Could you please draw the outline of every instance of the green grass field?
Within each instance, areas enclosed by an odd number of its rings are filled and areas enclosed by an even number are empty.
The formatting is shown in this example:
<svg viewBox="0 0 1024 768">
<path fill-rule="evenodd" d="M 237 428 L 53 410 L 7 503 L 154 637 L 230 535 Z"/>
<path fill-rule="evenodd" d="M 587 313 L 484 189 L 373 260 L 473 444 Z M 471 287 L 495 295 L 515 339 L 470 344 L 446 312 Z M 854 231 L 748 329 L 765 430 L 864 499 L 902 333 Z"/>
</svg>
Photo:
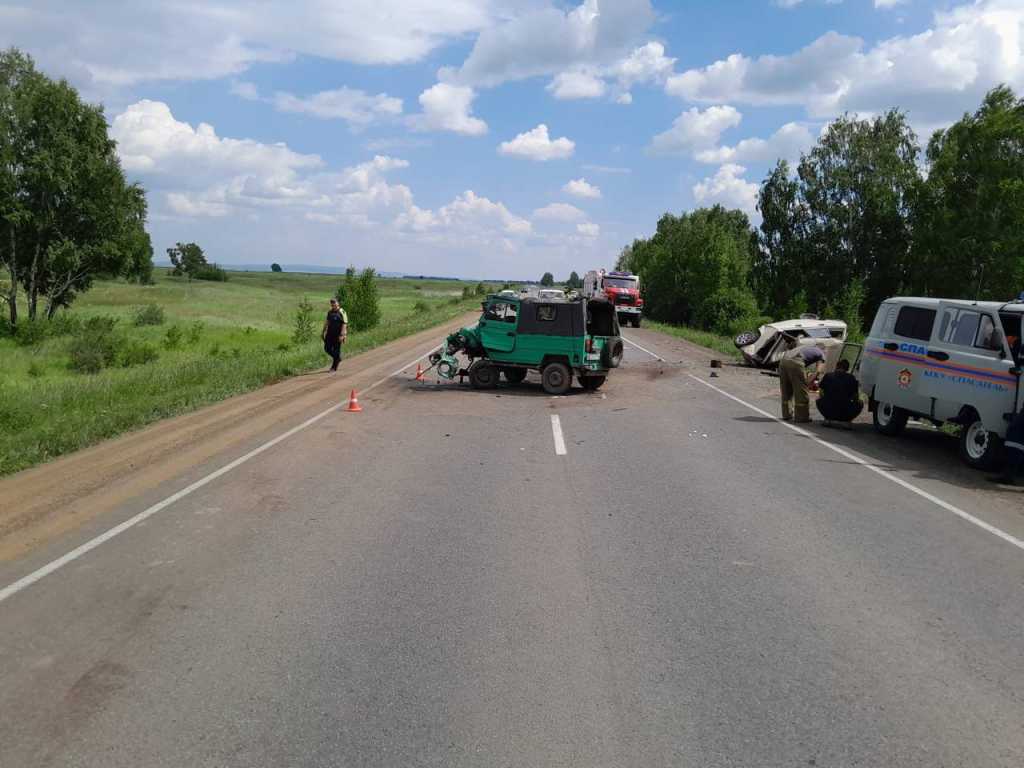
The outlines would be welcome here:
<svg viewBox="0 0 1024 768">
<path fill-rule="evenodd" d="M 0 338 L 0 475 L 9 474 L 157 420 L 263 386 L 282 378 L 328 365 L 318 336 L 329 297 L 335 294 L 342 276 L 289 273 L 231 272 L 229 282 L 186 281 L 157 268 L 154 286 L 141 286 L 120 281 L 101 281 L 76 301 L 69 315 L 82 319 L 97 315 L 116 316 L 118 333 L 131 342 L 148 344 L 160 354 L 155 361 L 130 367 L 108 367 L 95 374 L 78 373 L 69 367 L 72 336 L 55 334 L 32 346 L 21 346 L 10 338 Z M 382 321 L 374 330 L 350 334 L 345 353 L 347 357 L 451 319 L 478 306 L 479 299 L 462 300 L 463 282 L 383 279 L 379 281 Z M 297 306 L 304 296 L 315 306 L 316 338 L 307 344 L 292 342 Z M 162 325 L 133 326 L 134 313 L 149 303 L 162 306 L 166 318 Z M 174 326 L 183 334 L 177 347 L 168 348 L 167 333 Z"/>
</svg>

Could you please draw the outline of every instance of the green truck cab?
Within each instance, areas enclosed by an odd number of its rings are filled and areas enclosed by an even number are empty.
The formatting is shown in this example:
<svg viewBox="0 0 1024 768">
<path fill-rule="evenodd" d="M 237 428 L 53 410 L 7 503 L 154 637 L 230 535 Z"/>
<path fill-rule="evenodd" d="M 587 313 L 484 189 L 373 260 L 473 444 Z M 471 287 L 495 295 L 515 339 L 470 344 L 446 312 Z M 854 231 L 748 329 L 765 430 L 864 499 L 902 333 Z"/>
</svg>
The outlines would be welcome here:
<svg viewBox="0 0 1024 768">
<path fill-rule="evenodd" d="M 595 391 L 604 383 L 610 370 L 620 365 L 623 349 L 615 307 L 604 299 L 561 299 L 491 295 L 482 304 L 483 312 L 477 325 L 463 328 L 449 336 L 442 347 L 430 357 L 442 377 L 452 379 L 461 371 L 455 355 L 461 352 L 471 360 L 467 372 L 473 386 L 480 389 L 496 387 L 502 375 L 510 384 L 522 383 L 530 369 L 540 372 L 544 391 L 554 395 L 565 394 L 570 388 L 574 376 L 585 390 Z"/>
</svg>

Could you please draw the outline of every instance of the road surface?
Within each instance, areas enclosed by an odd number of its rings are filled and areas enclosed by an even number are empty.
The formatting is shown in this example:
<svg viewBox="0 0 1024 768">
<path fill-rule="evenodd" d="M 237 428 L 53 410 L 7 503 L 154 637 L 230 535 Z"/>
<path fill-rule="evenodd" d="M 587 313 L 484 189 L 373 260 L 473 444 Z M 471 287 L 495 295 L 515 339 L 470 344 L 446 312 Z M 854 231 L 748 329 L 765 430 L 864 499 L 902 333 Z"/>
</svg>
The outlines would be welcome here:
<svg viewBox="0 0 1024 768">
<path fill-rule="evenodd" d="M 107 455 L 108 480 L 91 486 L 88 513 L 39 512 L 8 529 L 14 543 L 0 555 L 0 761 L 3 766 L 793 766 L 1024 766 L 1024 496 L 983 487 L 983 478 L 955 464 L 955 446 L 931 429 L 888 441 L 861 424 L 852 434 L 778 423 L 773 379 L 727 365 L 712 379 L 706 351 L 644 329 L 631 330 L 624 364 L 600 393 L 550 398 L 536 384 L 487 392 L 413 381 L 408 364 L 428 347 L 424 337 L 384 350 L 332 379 L 314 377 L 291 397 L 262 394 L 209 413 L 251 413 L 249 434 L 217 442 L 218 428 L 179 443 L 178 459 L 142 481 Z M 360 415 L 325 408 L 352 386 L 367 388 Z M 29 477 L 43 499 L 47 474 L 46 466 Z"/>
</svg>

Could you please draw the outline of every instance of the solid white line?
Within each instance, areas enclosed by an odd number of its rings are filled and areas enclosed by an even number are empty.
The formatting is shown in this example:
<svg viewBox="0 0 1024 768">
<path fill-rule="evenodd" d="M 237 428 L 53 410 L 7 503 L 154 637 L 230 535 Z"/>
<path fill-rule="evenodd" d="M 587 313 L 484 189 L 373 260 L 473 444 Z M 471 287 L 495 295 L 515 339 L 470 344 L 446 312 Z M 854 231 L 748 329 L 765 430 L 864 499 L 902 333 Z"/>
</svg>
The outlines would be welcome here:
<svg viewBox="0 0 1024 768">
<path fill-rule="evenodd" d="M 283 441 L 342 408 L 340 402 L 261 445 L 148 508 L 7 586 L 0 590 L 0 603 L 43 578 L 84 555 L 99 546 L 215 480 Z M 380 379 L 362 390 L 360 394 L 369 392 L 409 368 L 436 348 L 436 343 L 430 349 L 390 375 Z"/>
<path fill-rule="evenodd" d="M 692 374 L 687 374 L 694 380 L 755 412 L 772 420 L 830 450 L 858 464 L 890 481 L 1019 548 L 1024 550 L 1024 541 L 980 519 L 901 478 L 891 471 L 883 469 L 856 455 L 838 446 L 818 437 L 809 431 L 782 420 L 770 413 L 749 403 L 714 385 Z"/>
<path fill-rule="evenodd" d="M 623 336 L 621 338 L 628 343 L 640 350 L 646 353 L 656 359 L 662 362 L 666 362 L 663 358 L 629 339 Z"/>
<path fill-rule="evenodd" d="M 567 453 L 559 417 L 558 415 L 551 415 L 551 422 L 553 434 L 555 450 L 556 455 L 565 455 Z"/>
</svg>

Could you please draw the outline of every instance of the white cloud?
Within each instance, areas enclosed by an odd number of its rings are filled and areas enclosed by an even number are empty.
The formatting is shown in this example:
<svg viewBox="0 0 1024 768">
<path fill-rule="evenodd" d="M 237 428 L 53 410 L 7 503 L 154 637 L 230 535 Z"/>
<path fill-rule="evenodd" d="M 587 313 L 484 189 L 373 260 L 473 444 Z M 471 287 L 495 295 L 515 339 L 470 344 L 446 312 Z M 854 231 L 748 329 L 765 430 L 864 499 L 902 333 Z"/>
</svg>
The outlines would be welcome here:
<svg viewBox="0 0 1024 768">
<path fill-rule="evenodd" d="M 584 222 L 577 225 L 576 229 L 579 234 L 585 237 L 591 238 L 596 237 L 600 234 L 600 227 L 598 224 L 591 222 Z"/>
<path fill-rule="evenodd" d="M 619 174 L 623 175 L 632 173 L 631 168 L 615 166 L 610 166 L 595 164 L 584 164 L 583 168 L 590 171 L 608 174 Z"/>
<path fill-rule="evenodd" d="M 409 211 L 400 215 L 396 221 L 397 227 L 418 232 L 428 232 L 434 230 L 444 230 L 451 234 L 480 238 L 496 232 L 509 236 L 522 236 L 531 234 L 532 227 L 529 221 L 513 214 L 501 203 L 497 203 L 478 195 L 471 190 L 467 190 L 452 201 L 435 212 L 412 206 Z"/>
<path fill-rule="evenodd" d="M 604 95 L 606 88 L 605 82 L 591 71 L 582 69 L 563 72 L 557 75 L 546 88 L 557 99 L 566 100 L 598 98 Z"/>
<path fill-rule="evenodd" d="M 630 55 L 619 62 L 612 68 L 611 73 L 617 78 L 620 89 L 627 91 L 637 84 L 644 83 L 662 83 L 671 75 L 676 59 L 665 56 L 665 49 L 661 43 L 652 41 L 632 51 Z"/>
<path fill-rule="evenodd" d="M 478 87 L 492 87 L 505 82 L 572 70 L 583 65 L 607 65 L 623 55 L 653 22 L 655 17 L 649 0 L 617 0 L 613 2 L 585 0 L 574 8 L 562 10 L 544 2 L 528 3 L 524 12 L 482 30 L 466 60 L 460 68 L 445 70 L 442 77 Z"/>
<path fill-rule="evenodd" d="M 488 129 L 484 121 L 471 115 L 475 93 L 472 88 L 439 82 L 419 95 L 419 101 L 424 112 L 411 118 L 411 125 L 417 130 L 435 130 L 450 131 L 464 135 L 477 136 L 485 134 Z"/>
<path fill-rule="evenodd" d="M 251 82 L 239 81 L 233 81 L 230 88 L 231 93 L 249 101 L 255 101 L 260 99 L 260 95 L 257 86 Z"/>
<path fill-rule="evenodd" d="M 597 199 L 602 197 L 601 191 L 598 187 L 587 182 L 585 178 L 579 178 L 581 179 L 571 180 L 564 185 L 562 189 L 566 193 L 580 198 Z"/>
<path fill-rule="evenodd" d="M 553 159 L 562 159 L 570 157 L 573 153 L 576 144 L 565 136 L 551 141 L 549 137 L 548 127 L 543 123 L 531 130 L 517 135 L 514 139 L 501 143 L 498 149 L 499 154 L 522 157 L 536 161 L 547 161 Z"/>
<path fill-rule="evenodd" d="M 759 185 L 742 178 L 747 168 L 733 164 L 725 164 L 719 168 L 715 175 L 694 185 L 693 192 L 695 200 L 701 205 L 712 205 L 717 203 L 729 208 L 734 208 L 742 210 L 759 223 L 760 217 L 756 209 L 759 189 Z"/>
<path fill-rule="evenodd" d="M 126 2 L 111 0 L 69 3 L 64 0 L 32 0 L 4 14 L 4 23 L 0 25 L 0 46 L 16 45 L 33 53 L 48 72 L 67 76 L 75 84 L 86 89 L 124 86 L 147 81 L 214 79 L 243 72 L 253 63 L 286 60 L 298 54 L 365 64 L 393 64 L 416 61 L 447 42 L 492 24 L 498 4 L 493 0 L 353 0 L 340 3 L 327 0 L 269 0 L 256 6 L 242 0 L 205 0 L 201 2 Z"/>
<path fill-rule="evenodd" d="M 909 0 L 874 0 L 874 7 L 878 9 L 886 9 L 895 7 L 904 4 Z"/>
<path fill-rule="evenodd" d="M 894 106 L 907 110 L 915 124 L 930 124 L 953 120 L 965 111 L 975 108 L 986 90 L 1004 81 L 1019 90 L 1024 87 L 1024 7 L 1019 0 L 979 0 L 934 15 L 933 27 L 917 35 L 892 37 L 868 48 L 860 38 L 829 32 L 793 54 L 752 58 L 738 53 L 700 69 L 694 69 L 668 78 L 667 92 L 691 100 L 706 102 L 730 101 L 758 105 L 802 105 L 811 116 L 830 117 L 841 112 L 878 113 Z"/>
<path fill-rule="evenodd" d="M 697 151 L 695 157 L 698 161 L 711 164 L 733 163 L 740 164 L 773 164 L 779 159 L 785 159 L 792 165 L 799 157 L 802 152 L 808 150 L 814 143 L 815 137 L 805 125 L 791 122 L 784 125 L 767 139 L 754 137 L 742 140 L 734 146 L 724 146 Z"/>
<path fill-rule="evenodd" d="M 569 204 L 556 202 L 535 210 L 532 215 L 536 218 L 565 222 L 579 221 L 586 218 L 584 212 L 578 208 Z"/>
<path fill-rule="evenodd" d="M 402 114 L 402 100 L 383 93 L 371 95 L 360 90 L 342 87 L 334 90 L 323 91 L 307 97 L 301 97 L 285 92 L 275 93 L 272 102 L 278 111 L 309 114 L 320 119 L 342 119 L 355 126 L 362 127 L 378 120 Z"/>
<path fill-rule="evenodd" d="M 724 131 L 740 124 L 743 115 L 731 106 L 711 106 L 703 112 L 697 108 L 692 108 L 682 113 L 674 122 L 670 129 L 655 136 L 651 144 L 651 150 L 657 153 L 678 153 L 708 148 L 715 145 Z"/>
</svg>

